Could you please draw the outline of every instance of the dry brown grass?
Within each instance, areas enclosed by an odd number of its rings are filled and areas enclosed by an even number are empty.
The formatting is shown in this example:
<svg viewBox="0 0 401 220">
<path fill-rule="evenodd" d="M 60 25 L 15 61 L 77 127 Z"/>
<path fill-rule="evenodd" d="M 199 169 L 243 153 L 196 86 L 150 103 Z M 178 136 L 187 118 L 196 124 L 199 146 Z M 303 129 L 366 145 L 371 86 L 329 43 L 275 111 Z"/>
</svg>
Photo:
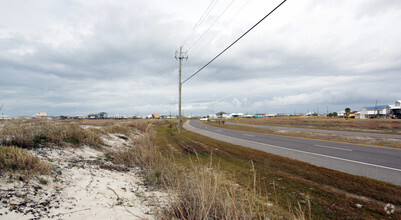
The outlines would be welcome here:
<svg viewBox="0 0 401 220">
<path fill-rule="evenodd" d="M 315 128 L 319 129 L 342 130 L 351 131 L 374 132 L 401 134 L 401 120 L 393 119 L 350 119 L 338 118 L 316 117 L 295 117 L 285 116 L 283 117 L 253 118 L 244 118 L 240 119 L 240 123 L 246 123 L 262 125 L 287 126 L 292 127 Z M 231 119 L 227 120 L 235 123 L 238 121 Z"/>
<path fill-rule="evenodd" d="M 60 145 L 61 146 L 67 143 L 71 145 L 78 146 L 81 144 L 85 144 L 95 146 L 102 144 L 102 142 L 98 135 L 94 133 L 89 129 L 83 129 L 78 125 L 56 121 L 40 120 L 12 120 L 12 121 L 5 123 L 3 128 L 0 132 L 0 140 L 3 145 L 13 145 L 24 148 L 28 148 L 42 146 Z"/>
<path fill-rule="evenodd" d="M 0 170 L 5 171 L 18 172 L 26 175 L 39 174 L 47 174 L 51 171 L 51 167 L 48 163 L 41 160 L 37 157 L 33 155 L 29 152 L 23 149 L 13 146 L 0 146 Z"/>
<path fill-rule="evenodd" d="M 151 130 L 135 140 L 134 144 L 127 149 L 118 151 L 111 151 L 108 153 L 112 159 L 113 163 L 141 167 L 146 183 L 150 185 L 163 188 L 170 192 L 171 198 L 169 207 L 159 212 L 158 217 L 163 219 L 264 219 L 274 216 L 278 217 L 287 216 L 294 216 L 287 211 L 278 207 L 272 207 L 272 203 L 268 201 L 268 197 L 262 196 L 259 190 L 257 190 L 254 182 L 256 173 L 255 169 L 248 177 L 250 183 L 246 186 L 240 186 L 232 181 L 233 177 L 218 168 L 211 156 L 209 163 L 205 164 L 198 157 L 193 160 L 189 158 L 182 160 L 182 154 L 176 155 L 168 147 L 156 145 L 159 142 L 154 139 L 161 134 L 154 135 Z M 141 124 L 136 124 L 136 127 L 144 127 L 148 125 L 147 120 Z M 166 128 L 174 130 L 170 123 Z M 175 135 L 171 132 L 167 132 L 167 135 Z M 157 124 L 162 123 L 158 120 Z"/>
<path fill-rule="evenodd" d="M 307 219 L 311 218 L 322 219 L 372 219 L 383 218 L 387 215 L 383 210 L 385 204 L 390 203 L 399 206 L 400 202 L 399 196 L 401 191 L 399 186 L 375 180 L 314 166 L 306 163 L 266 153 L 221 142 L 190 132 L 184 131 L 179 137 L 172 126 L 158 126 L 157 142 L 160 146 L 164 146 L 167 151 L 174 152 L 176 163 L 180 164 L 188 170 L 182 169 L 185 177 L 189 177 L 188 184 L 181 183 L 172 186 L 182 186 L 175 190 L 183 198 L 177 198 L 183 201 L 173 206 L 179 208 L 181 203 L 188 206 L 192 203 L 201 206 L 200 199 L 204 192 L 214 192 L 215 183 L 213 177 L 218 181 L 216 193 L 225 187 L 229 189 L 228 183 L 237 183 L 244 194 L 239 193 L 235 194 L 240 201 L 246 201 L 250 198 L 258 198 L 253 200 L 255 205 L 231 207 L 238 210 L 245 206 L 244 218 L 252 218 L 259 219 L 261 215 L 256 215 L 251 207 L 260 207 L 265 216 L 275 219 L 279 218 L 288 219 Z M 200 158 L 198 164 L 203 165 L 208 172 L 203 172 L 201 168 L 194 168 L 192 160 L 198 161 L 193 157 Z M 181 210 L 169 212 L 177 219 L 177 215 L 188 209 L 181 208 Z M 213 160 L 218 162 L 211 166 L 209 160 L 211 154 L 213 154 Z M 392 217 L 398 218 L 401 214 L 397 211 Z M 262 206 L 267 204 L 260 201 L 269 201 L 270 207 Z M 189 192 L 185 192 L 187 186 L 193 187 Z M 362 208 L 358 208 L 355 204 L 362 204 Z M 196 170 L 195 178 L 190 175 Z M 222 173 L 217 171 L 224 171 L 223 175 L 213 176 Z M 253 160 L 254 170 L 250 165 Z M 205 178 L 204 174 L 212 176 Z M 259 175 L 254 175 L 253 170 Z M 229 211 L 226 216 L 231 216 Z M 195 206 L 192 210 L 198 210 Z M 257 197 L 253 196 L 256 191 Z M 210 172 L 209 168 L 213 168 Z"/>
<path fill-rule="evenodd" d="M 248 185 L 244 187 L 232 181 L 234 178 L 222 170 L 217 167 L 212 165 L 212 156 L 208 166 L 199 161 L 191 162 L 191 166 L 185 169 L 184 175 L 178 175 L 175 184 L 168 185 L 167 188 L 173 192 L 173 198 L 170 205 L 170 209 L 165 209 L 162 213 L 162 217 L 168 219 L 255 219 L 286 218 L 295 217 L 295 213 L 293 214 L 284 209 L 274 205 L 266 196 L 262 196 L 261 192 L 256 189 L 256 178 L 251 175 L 248 176 L 250 180 Z M 255 170 L 252 170 L 252 174 L 256 176 Z"/>
<path fill-rule="evenodd" d="M 401 149 L 401 143 L 399 139 L 386 137 L 372 136 L 366 136 L 349 133 L 350 134 L 341 134 L 313 131 L 314 132 L 308 131 L 297 130 L 274 128 L 263 128 L 246 126 L 238 125 L 227 124 L 223 125 L 210 122 L 205 122 L 208 124 L 213 126 L 225 128 L 229 129 L 245 131 L 261 133 L 274 135 L 291 137 L 312 139 L 319 140 L 340 142 L 344 143 L 365 145 L 386 147 L 395 148 Z"/>
<path fill-rule="evenodd" d="M 130 136 L 134 130 L 129 127 L 124 125 L 113 124 L 115 125 L 110 125 L 102 127 L 101 130 L 105 132 L 106 133 L 110 133 L 108 134 L 114 133 L 123 134 L 127 136 Z"/>
</svg>

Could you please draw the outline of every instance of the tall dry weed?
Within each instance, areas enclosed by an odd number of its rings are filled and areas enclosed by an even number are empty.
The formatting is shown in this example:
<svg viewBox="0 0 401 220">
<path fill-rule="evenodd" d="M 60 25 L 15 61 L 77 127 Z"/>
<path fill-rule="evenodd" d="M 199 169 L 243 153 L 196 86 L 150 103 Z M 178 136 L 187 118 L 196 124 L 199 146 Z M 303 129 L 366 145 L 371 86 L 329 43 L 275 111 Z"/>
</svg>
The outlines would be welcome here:
<svg viewBox="0 0 401 220">
<path fill-rule="evenodd" d="M 175 177 L 175 182 L 166 186 L 173 194 L 170 208 L 162 212 L 163 218 L 192 219 L 267 219 L 275 215 L 275 208 L 271 207 L 267 200 L 258 193 L 255 188 L 256 180 L 252 174 L 250 177 L 250 186 L 241 186 L 231 181 L 234 178 L 228 177 L 226 173 L 219 169 L 219 166 L 212 166 L 212 162 L 207 165 L 193 161 L 191 167 L 186 169 L 185 172 L 177 172 L 179 175 Z"/>
</svg>

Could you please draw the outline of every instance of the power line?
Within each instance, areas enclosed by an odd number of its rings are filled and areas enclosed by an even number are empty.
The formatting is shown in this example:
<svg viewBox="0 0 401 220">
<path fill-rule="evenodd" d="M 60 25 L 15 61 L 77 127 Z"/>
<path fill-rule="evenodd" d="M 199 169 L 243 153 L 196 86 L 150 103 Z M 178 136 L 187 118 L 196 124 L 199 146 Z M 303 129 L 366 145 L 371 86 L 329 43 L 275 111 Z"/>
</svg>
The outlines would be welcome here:
<svg viewBox="0 0 401 220">
<path fill-rule="evenodd" d="M 208 28 L 189 48 L 188 51 L 192 49 L 204 36 L 214 25 L 220 18 L 228 9 L 234 2 L 236 0 L 232 0 L 224 10 L 220 14 Z"/>
<path fill-rule="evenodd" d="M 285 2 L 288 0 L 285 0 L 283 1 L 271 11 L 255 24 L 236 40 L 232 43 L 216 56 L 211 60 L 207 63 L 201 68 L 189 77 L 182 82 L 182 84 L 183 84 L 197 74 L 207 66 L 215 60 L 232 46 L 236 43 L 247 34 L 264 20 L 278 8 Z"/>
<path fill-rule="evenodd" d="M 230 19 L 227 20 L 231 21 L 227 24 L 231 24 L 233 22 L 233 18 L 237 16 L 245 7 L 251 0 L 249 0 L 245 2 L 236 12 Z M 199 54 L 205 49 L 207 45 L 204 45 L 200 48 L 202 49 L 195 50 L 197 51 L 193 54 L 192 53 L 192 57 L 196 57 Z M 209 41 L 213 41 L 218 35 L 214 35 Z M 227 28 L 227 25 L 226 26 Z"/>
<path fill-rule="evenodd" d="M 243 4 L 240 8 L 234 15 L 235 16 L 233 16 L 228 20 L 232 20 L 232 18 L 238 15 L 244 8 L 251 0 L 249 0 Z"/>
<path fill-rule="evenodd" d="M 184 46 L 185 42 L 192 36 L 200 25 L 206 18 L 213 9 L 219 0 L 213 0 L 209 5 L 208 7 L 202 15 L 191 31 L 182 43 L 181 46 L 181 47 Z"/>
</svg>

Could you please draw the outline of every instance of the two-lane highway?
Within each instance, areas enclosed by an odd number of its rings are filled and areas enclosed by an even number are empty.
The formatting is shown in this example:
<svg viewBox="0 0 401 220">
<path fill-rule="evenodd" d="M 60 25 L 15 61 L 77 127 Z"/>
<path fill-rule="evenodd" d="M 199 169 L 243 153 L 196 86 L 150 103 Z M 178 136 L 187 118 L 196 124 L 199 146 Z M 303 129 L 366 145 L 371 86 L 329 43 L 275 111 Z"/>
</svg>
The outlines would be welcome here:
<svg viewBox="0 0 401 220">
<path fill-rule="evenodd" d="M 357 145 L 297 138 L 279 136 L 250 132 L 227 129 L 210 126 L 194 120 L 189 120 L 184 124 L 184 128 L 197 133 L 219 140 L 234 144 L 243 146 L 307 162 L 320 166 L 345 172 L 353 174 L 365 176 L 401 185 L 401 150 L 368 146 Z"/>
</svg>

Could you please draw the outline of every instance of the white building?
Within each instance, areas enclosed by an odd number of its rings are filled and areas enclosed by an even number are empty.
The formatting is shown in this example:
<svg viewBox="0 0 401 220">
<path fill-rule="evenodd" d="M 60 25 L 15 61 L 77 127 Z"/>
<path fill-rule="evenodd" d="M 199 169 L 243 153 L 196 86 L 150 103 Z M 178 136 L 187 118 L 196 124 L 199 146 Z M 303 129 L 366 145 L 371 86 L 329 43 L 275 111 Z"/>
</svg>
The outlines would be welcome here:
<svg viewBox="0 0 401 220">
<path fill-rule="evenodd" d="M 33 118 L 40 119 L 47 119 L 48 118 L 48 114 L 45 112 L 40 112 L 35 114 L 34 113 Z"/>
<path fill-rule="evenodd" d="M 346 112 L 344 111 L 338 111 L 337 114 L 338 117 L 344 117 L 344 116 Z"/>
<path fill-rule="evenodd" d="M 268 113 L 264 116 L 267 117 L 276 117 L 277 115 L 277 113 Z"/>
<path fill-rule="evenodd" d="M 225 118 L 235 118 L 242 117 L 245 115 L 242 113 L 231 113 L 228 115 L 229 116 Z"/>
<path fill-rule="evenodd" d="M 390 107 L 387 105 L 380 105 L 382 106 L 370 107 L 363 107 L 360 111 L 360 119 L 377 118 L 387 118 L 389 113 Z"/>
<path fill-rule="evenodd" d="M 401 100 L 397 100 L 394 105 L 390 105 L 389 108 L 389 116 L 392 118 L 396 118 L 401 119 Z"/>
<path fill-rule="evenodd" d="M 0 120 L 11 120 L 11 117 L 6 115 L 0 115 Z"/>
</svg>

